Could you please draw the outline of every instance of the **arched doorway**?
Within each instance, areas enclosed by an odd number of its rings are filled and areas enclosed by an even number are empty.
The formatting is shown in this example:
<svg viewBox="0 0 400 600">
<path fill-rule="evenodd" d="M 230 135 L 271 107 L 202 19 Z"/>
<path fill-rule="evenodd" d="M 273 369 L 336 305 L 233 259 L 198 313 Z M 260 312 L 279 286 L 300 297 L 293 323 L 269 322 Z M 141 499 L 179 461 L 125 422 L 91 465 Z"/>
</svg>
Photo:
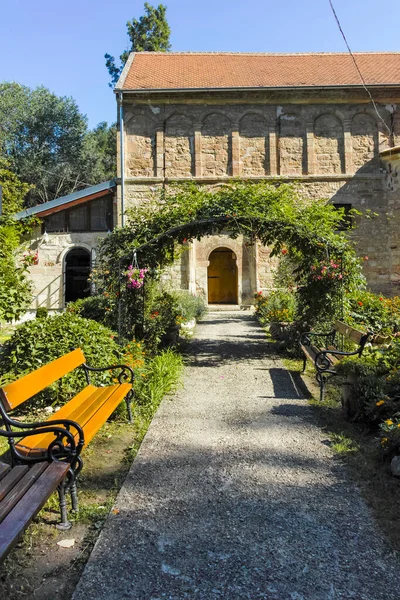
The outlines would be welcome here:
<svg viewBox="0 0 400 600">
<path fill-rule="evenodd" d="M 64 274 L 65 288 L 65 303 L 72 302 L 78 299 L 86 297 L 90 295 L 90 285 L 88 280 L 91 266 L 90 252 L 84 248 L 78 247 L 70 250 L 65 257 L 65 269 Z"/>
<path fill-rule="evenodd" d="M 238 300 L 238 296 L 237 289 L 238 289 L 236 256 L 229 248 L 221 247 L 214 250 L 209 256 L 208 277 L 208 304 L 237 304 Z"/>
</svg>

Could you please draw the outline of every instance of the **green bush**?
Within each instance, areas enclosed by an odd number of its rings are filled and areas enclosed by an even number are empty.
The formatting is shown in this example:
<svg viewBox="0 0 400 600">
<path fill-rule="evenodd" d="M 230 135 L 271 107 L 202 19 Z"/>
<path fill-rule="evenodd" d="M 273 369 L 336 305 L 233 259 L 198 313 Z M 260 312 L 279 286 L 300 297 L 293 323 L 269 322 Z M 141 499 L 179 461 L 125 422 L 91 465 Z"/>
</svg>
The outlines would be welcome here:
<svg viewBox="0 0 400 600">
<path fill-rule="evenodd" d="M 193 319 L 198 320 L 206 311 L 206 306 L 202 297 L 195 296 L 184 290 L 172 291 L 172 296 L 175 301 L 178 314 L 178 322 L 192 321 Z"/>
<path fill-rule="evenodd" d="M 255 307 L 257 316 L 263 325 L 276 321 L 281 322 L 290 322 L 294 319 L 296 308 L 296 303 L 294 294 L 290 291 L 276 290 L 278 291 L 273 291 L 264 296 L 261 292 L 257 293 L 255 297 L 256 302 Z"/>
<path fill-rule="evenodd" d="M 346 321 L 350 324 L 356 325 L 361 325 L 376 332 L 381 332 L 391 334 L 398 332 L 400 329 L 400 297 L 387 298 L 381 295 L 377 295 L 371 292 L 363 291 L 359 291 L 347 297 L 346 304 Z"/>
<path fill-rule="evenodd" d="M 115 340 L 115 333 L 111 330 L 98 323 L 70 313 L 65 313 L 43 319 L 36 319 L 20 325 L 9 340 L 2 347 L 0 357 L 0 377 L 2 383 L 10 382 L 56 359 L 78 347 L 82 349 L 89 365 L 97 367 L 107 366 L 121 362 L 121 351 Z M 86 384 L 82 369 L 76 369 L 71 373 L 67 375 L 58 382 L 49 387 L 35 398 L 35 406 L 52 403 L 64 403 Z M 97 383 L 108 383 L 113 376 L 106 372 L 97 376 Z"/>
<path fill-rule="evenodd" d="M 400 345 L 397 341 L 386 348 L 367 348 L 361 358 L 348 358 L 341 361 L 336 368 L 339 376 L 344 377 L 353 384 L 352 390 L 353 398 L 358 408 L 357 419 L 375 426 L 382 420 L 391 418 L 400 411 L 400 374 L 398 370 L 398 366 L 400 359 Z"/>
<path fill-rule="evenodd" d="M 69 303 L 67 307 L 67 312 L 78 315 L 86 319 L 90 319 L 112 328 L 114 324 L 112 321 L 110 313 L 110 303 L 107 297 L 100 295 L 91 296 Z"/>
<path fill-rule="evenodd" d="M 48 309 L 45 307 L 38 307 L 36 311 L 36 318 L 38 319 L 43 318 L 47 318 L 48 314 Z"/>
</svg>

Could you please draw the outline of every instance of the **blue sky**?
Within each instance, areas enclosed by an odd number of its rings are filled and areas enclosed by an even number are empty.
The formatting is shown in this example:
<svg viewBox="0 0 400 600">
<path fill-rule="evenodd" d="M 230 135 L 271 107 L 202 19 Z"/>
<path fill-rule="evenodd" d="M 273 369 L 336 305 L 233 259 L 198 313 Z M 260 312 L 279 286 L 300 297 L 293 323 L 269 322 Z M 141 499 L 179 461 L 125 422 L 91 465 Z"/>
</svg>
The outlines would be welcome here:
<svg viewBox="0 0 400 600">
<path fill-rule="evenodd" d="M 2 0 L 0 30 L 0 81 L 14 81 L 33 87 L 44 85 L 57 94 L 71 96 L 76 100 L 82 112 L 88 116 L 90 127 L 104 120 L 111 122 L 116 119 L 116 105 L 113 92 L 108 86 L 109 77 L 104 65 L 104 52 L 117 56 L 129 45 L 125 25 L 127 20 L 143 14 L 143 0 L 63 0 Z M 328 0 L 286 0 L 282 2 L 266 0 L 164 0 L 171 29 L 172 51 L 330 52 L 346 50 L 330 9 Z M 382 5 L 374 0 L 334 0 L 334 4 L 353 51 L 399 51 L 400 0 L 389 0 Z M 160 2 L 150 0 L 150 4 L 156 5 Z"/>
</svg>

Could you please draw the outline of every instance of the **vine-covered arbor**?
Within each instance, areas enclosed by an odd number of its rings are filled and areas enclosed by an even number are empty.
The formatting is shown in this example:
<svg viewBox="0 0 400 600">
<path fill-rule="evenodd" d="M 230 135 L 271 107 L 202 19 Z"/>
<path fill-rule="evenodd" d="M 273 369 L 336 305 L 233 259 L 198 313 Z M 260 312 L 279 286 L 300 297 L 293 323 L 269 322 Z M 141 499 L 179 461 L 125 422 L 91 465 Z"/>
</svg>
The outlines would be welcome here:
<svg viewBox="0 0 400 600">
<path fill-rule="evenodd" d="M 162 269 L 172 264 L 192 241 L 207 236 L 225 235 L 225 239 L 244 237 L 249 248 L 258 245 L 271 247 L 271 256 L 285 256 L 291 259 L 297 284 L 299 318 L 312 322 L 321 318 L 332 318 L 343 310 L 344 291 L 362 285 L 361 266 L 356 257 L 353 246 L 343 232 L 338 231 L 343 214 L 324 201 L 310 202 L 303 198 L 295 187 L 286 184 L 252 183 L 236 182 L 213 190 L 192 184 L 182 185 L 159 193 L 149 204 L 131 209 L 128 214 L 128 224 L 109 235 L 102 244 L 96 277 L 99 285 L 109 297 L 115 299 L 114 311 L 135 303 L 131 290 L 127 285 L 128 266 L 131 270 L 147 268 L 146 277 L 157 277 Z"/>
</svg>

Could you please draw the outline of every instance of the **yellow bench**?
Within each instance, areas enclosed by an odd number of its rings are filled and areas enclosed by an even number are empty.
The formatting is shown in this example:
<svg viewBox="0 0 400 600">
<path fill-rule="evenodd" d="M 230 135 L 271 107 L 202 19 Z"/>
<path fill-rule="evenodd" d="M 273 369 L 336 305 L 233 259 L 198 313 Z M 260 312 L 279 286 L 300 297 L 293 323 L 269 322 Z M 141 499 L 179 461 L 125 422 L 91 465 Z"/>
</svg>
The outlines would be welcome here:
<svg viewBox="0 0 400 600">
<path fill-rule="evenodd" d="M 73 510 L 77 510 L 76 477 L 82 468 L 81 449 L 90 442 L 121 402 L 125 398 L 130 422 L 132 422 L 131 402 L 133 397 L 133 389 L 134 373 L 128 365 L 118 365 L 100 368 L 91 367 L 86 364 L 84 355 L 81 349 L 77 349 L 64 356 L 11 383 L 0 388 L 0 415 L 3 419 L 4 427 L 0 434 L 8 438 L 13 465 L 28 464 L 52 460 L 68 462 L 70 466 L 68 475 L 59 487 L 61 518 L 61 527 L 67 528 L 71 525 L 67 521 L 65 494 L 66 489 L 70 489 Z M 8 413 L 76 368 L 82 368 L 85 374 L 87 384 L 79 393 L 43 422 L 35 423 L 25 423 L 12 419 Z M 112 370 L 118 383 L 104 386 L 96 386 L 91 383 L 91 373 Z"/>
</svg>

